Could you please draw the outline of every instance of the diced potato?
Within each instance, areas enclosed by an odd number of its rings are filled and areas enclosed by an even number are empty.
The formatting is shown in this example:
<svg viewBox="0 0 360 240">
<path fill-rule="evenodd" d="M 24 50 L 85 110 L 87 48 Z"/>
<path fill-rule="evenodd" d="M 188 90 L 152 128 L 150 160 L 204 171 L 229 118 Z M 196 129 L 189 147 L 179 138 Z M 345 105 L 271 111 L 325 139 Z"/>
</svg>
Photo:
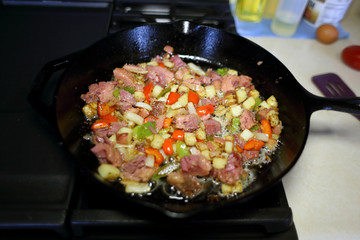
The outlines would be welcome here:
<svg viewBox="0 0 360 240">
<path fill-rule="evenodd" d="M 178 100 L 178 101 L 171 105 L 171 109 L 177 109 L 187 106 L 188 102 L 188 94 L 183 94 Z"/>
<path fill-rule="evenodd" d="M 253 137 L 254 135 L 250 130 L 246 129 L 240 134 L 240 138 L 241 137 L 246 141 L 247 141 Z"/>
<path fill-rule="evenodd" d="M 233 142 L 234 140 L 234 136 L 228 136 L 228 135 L 224 137 L 225 142 L 226 141 L 230 141 Z"/>
<path fill-rule="evenodd" d="M 233 69 L 229 69 L 227 72 L 227 74 L 234 75 L 238 75 L 238 71 L 237 71 Z"/>
<path fill-rule="evenodd" d="M 170 61 L 166 60 L 168 61 L 163 61 L 164 65 L 169 68 L 173 68 L 174 67 L 174 63 Z"/>
<path fill-rule="evenodd" d="M 270 107 L 270 106 L 266 101 L 262 101 L 259 106 L 264 107 L 264 108 L 269 109 Z"/>
<path fill-rule="evenodd" d="M 150 167 L 154 167 L 155 159 L 156 158 L 152 155 L 147 155 L 145 162 L 145 166 Z"/>
<path fill-rule="evenodd" d="M 224 158 L 217 157 L 213 158 L 213 167 L 216 169 L 221 169 L 225 168 L 225 167 L 227 163 L 227 159 L 225 158 Z"/>
<path fill-rule="evenodd" d="M 162 97 L 161 97 L 156 101 L 160 101 L 165 102 L 167 101 L 167 98 L 164 96 Z"/>
<path fill-rule="evenodd" d="M 227 111 L 226 107 L 222 105 L 218 105 L 215 110 L 214 113 L 214 115 L 218 117 L 223 116 L 226 112 Z"/>
<path fill-rule="evenodd" d="M 251 111 L 254 107 L 256 103 L 254 98 L 253 97 L 249 97 L 248 99 L 243 102 L 243 108 L 244 108 Z"/>
<path fill-rule="evenodd" d="M 250 96 L 251 96 L 255 99 L 259 97 L 260 95 L 259 91 L 255 89 L 249 91 Z"/>
<path fill-rule="evenodd" d="M 242 114 L 243 110 L 240 105 L 235 104 L 230 106 L 230 111 L 233 117 L 238 117 Z"/>
<path fill-rule="evenodd" d="M 132 181 L 121 181 L 121 183 L 125 185 L 125 192 L 130 193 L 145 193 L 150 191 L 151 189 L 151 188 L 148 183 L 143 183 Z"/>
<path fill-rule="evenodd" d="M 185 80 L 191 79 L 194 78 L 194 75 L 187 73 L 183 75 L 182 79 Z"/>
<path fill-rule="evenodd" d="M 156 61 L 151 61 L 146 63 L 148 64 L 146 65 L 157 66 L 158 66 L 158 62 Z"/>
<path fill-rule="evenodd" d="M 206 138 L 206 133 L 203 129 L 199 128 L 200 129 L 197 129 L 195 133 L 196 137 L 197 138 L 201 140 L 205 140 Z"/>
<path fill-rule="evenodd" d="M 278 112 L 277 112 L 273 110 L 272 110 L 267 114 L 266 118 L 267 116 L 267 119 L 270 123 L 271 127 L 274 127 L 280 124 L 280 121 L 278 116 Z"/>
<path fill-rule="evenodd" d="M 222 184 L 221 189 L 223 194 L 226 195 L 234 193 L 239 193 L 243 192 L 243 189 L 242 182 L 243 181 L 239 180 L 234 184 L 236 185 L 232 185 Z"/>
<path fill-rule="evenodd" d="M 206 91 L 204 87 L 203 89 L 199 89 L 198 91 L 195 91 L 199 94 L 200 98 L 205 98 L 206 94 Z"/>
<path fill-rule="evenodd" d="M 233 118 L 233 117 L 230 111 L 229 111 L 225 113 L 225 119 L 230 122 Z"/>
<path fill-rule="evenodd" d="M 163 144 L 164 144 L 165 139 L 159 134 L 155 134 L 153 138 L 151 143 L 151 147 L 157 149 L 161 149 Z"/>
<path fill-rule="evenodd" d="M 227 106 L 227 107 L 237 103 L 237 101 L 235 95 L 236 94 L 229 94 L 225 95 L 225 96 L 222 101 L 223 101 L 223 105 Z"/>
<path fill-rule="evenodd" d="M 134 97 L 137 102 L 142 101 L 146 100 L 145 99 L 145 96 L 143 92 L 139 91 L 135 91 L 133 97 L 134 95 Z"/>
<path fill-rule="evenodd" d="M 190 63 L 187 64 L 190 69 L 192 72 L 197 74 L 201 76 L 204 76 L 205 74 L 205 73 L 199 66 L 195 64 L 190 62 Z"/>
<path fill-rule="evenodd" d="M 231 154 L 229 153 L 233 152 L 233 149 L 234 145 L 232 141 L 225 141 L 225 152 Z"/>
<path fill-rule="evenodd" d="M 180 85 L 178 89 L 178 92 L 187 92 L 185 93 L 189 92 L 189 88 L 188 87 L 184 85 Z"/>
<path fill-rule="evenodd" d="M 91 102 L 93 103 L 86 104 L 82 109 L 83 112 L 86 117 L 86 118 L 90 119 L 96 117 L 97 115 L 97 102 Z"/>
<path fill-rule="evenodd" d="M 209 85 L 205 87 L 206 94 L 207 98 L 211 99 L 212 98 L 216 95 L 216 91 L 214 85 Z"/>
<path fill-rule="evenodd" d="M 116 135 L 114 134 L 110 136 L 109 139 L 112 143 L 116 143 Z"/>
<path fill-rule="evenodd" d="M 194 146 L 195 145 L 197 141 L 194 133 L 185 132 L 184 135 L 184 140 L 186 144 L 186 145 L 190 146 Z"/>
<path fill-rule="evenodd" d="M 101 164 L 98 168 L 98 172 L 102 178 L 106 179 L 107 180 L 114 180 L 120 176 L 120 170 L 111 164 Z"/>
<path fill-rule="evenodd" d="M 241 88 L 236 91 L 237 101 L 239 103 L 241 103 L 247 99 L 247 94 L 244 88 Z"/>
<path fill-rule="evenodd" d="M 170 92 L 176 92 L 179 87 L 179 85 L 172 85 L 171 88 Z"/>
<path fill-rule="evenodd" d="M 276 108 L 278 107 L 278 103 L 275 97 L 273 95 L 269 97 L 266 101 L 270 106 Z"/>
<path fill-rule="evenodd" d="M 163 90 L 163 88 L 161 86 L 157 85 L 156 84 L 153 88 L 152 93 L 151 91 L 151 96 L 155 98 L 157 98 L 159 95 Z"/>
<path fill-rule="evenodd" d="M 197 141 L 196 146 L 200 151 L 207 150 L 208 150 L 208 148 L 206 144 L 207 143 L 202 142 L 198 142 Z"/>
<path fill-rule="evenodd" d="M 211 160 L 210 153 L 210 151 L 208 150 L 203 150 L 202 152 L 201 150 L 201 155 L 205 157 L 207 160 Z"/>
</svg>

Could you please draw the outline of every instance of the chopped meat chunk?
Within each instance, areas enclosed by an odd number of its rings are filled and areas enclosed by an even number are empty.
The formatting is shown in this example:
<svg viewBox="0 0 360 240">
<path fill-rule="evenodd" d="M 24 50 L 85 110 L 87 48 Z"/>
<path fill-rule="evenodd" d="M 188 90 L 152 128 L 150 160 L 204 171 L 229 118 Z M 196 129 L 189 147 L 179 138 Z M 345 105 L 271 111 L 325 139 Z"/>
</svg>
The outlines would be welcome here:
<svg viewBox="0 0 360 240">
<path fill-rule="evenodd" d="M 175 127 L 181 129 L 186 130 L 184 131 L 191 132 L 197 130 L 199 127 L 199 120 L 198 116 L 194 114 L 189 114 L 191 115 L 179 115 L 175 116 Z"/>
<path fill-rule="evenodd" d="M 171 172 L 167 177 L 167 182 L 172 185 L 176 187 L 178 189 L 185 195 L 190 197 L 195 195 L 201 191 L 202 187 L 202 186 L 199 182 L 196 177 L 189 174 L 185 174 L 180 172 Z"/>
<path fill-rule="evenodd" d="M 204 156 L 200 155 L 189 155 L 191 156 L 186 156 L 184 157 L 180 160 L 182 169 L 182 172 L 190 174 L 196 176 L 205 176 L 209 174 L 211 169 L 212 169 L 212 166 L 209 160 L 207 160 Z"/>
<path fill-rule="evenodd" d="M 218 133 L 221 132 L 221 123 L 213 119 L 209 119 L 209 120 L 204 121 L 205 129 L 207 135 L 213 135 Z"/>
</svg>

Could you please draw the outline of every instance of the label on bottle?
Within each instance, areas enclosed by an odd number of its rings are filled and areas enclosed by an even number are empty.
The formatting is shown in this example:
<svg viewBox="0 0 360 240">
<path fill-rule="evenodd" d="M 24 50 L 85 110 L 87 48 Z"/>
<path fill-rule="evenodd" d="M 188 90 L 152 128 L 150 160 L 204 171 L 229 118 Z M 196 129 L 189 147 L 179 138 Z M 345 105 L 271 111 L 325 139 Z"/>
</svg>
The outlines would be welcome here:
<svg viewBox="0 0 360 240">
<path fill-rule="evenodd" d="M 309 24 L 317 27 L 323 24 L 328 23 L 337 26 L 343 18 L 352 0 L 309 0 L 308 4 L 305 10 L 304 17 L 305 21 Z"/>
</svg>

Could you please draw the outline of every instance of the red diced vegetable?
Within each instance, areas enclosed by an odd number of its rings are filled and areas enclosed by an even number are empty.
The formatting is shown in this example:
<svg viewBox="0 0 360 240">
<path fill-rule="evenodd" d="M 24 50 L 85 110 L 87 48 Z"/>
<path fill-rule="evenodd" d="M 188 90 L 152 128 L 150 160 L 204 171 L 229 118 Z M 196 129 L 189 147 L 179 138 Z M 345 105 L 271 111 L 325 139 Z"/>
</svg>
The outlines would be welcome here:
<svg viewBox="0 0 360 240">
<path fill-rule="evenodd" d="M 174 139 L 170 138 L 165 140 L 163 145 L 162 147 L 165 154 L 170 156 L 173 155 L 174 151 L 173 152 L 173 147 Z"/>
<path fill-rule="evenodd" d="M 245 142 L 244 149 L 245 150 L 259 150 L 263 147 L 264 143 L 264 142 L 259 140 L 253 139 L 249 140 L 246 144 Z"/>
<path fill-rule="evenodd" d="M 188 102 L 192 102 L 194 104 L 198 104 L 199 100 L 200 99 L 199 94 L 196 93 L 190 90 L 188 93 Z"/>
<path fill-rule="evenodd" d="M 213 105 L 203 105 L 205 106 L 201 106 L 197 108 L 197 113 L 201 118 L 201 116 L 205 116 L 205 115 L 214 113 L 214 109 Z"/>
<path fill-rule="evenodd" d="M 145 152 L 147 155 L 151 155 L 155 157 L 155 164 L 157 164 L 157 166 L 161 165 L 162 161 L 163 163 L 164 158 L 163 156 L 157 149 L 149 147 L 145 147 Z"/>
<path fill-rule="evenodd" d="M 181 141 L 184 137 L 184 131 L 182 130 L 174 130 L 173 135 L 172 133 L 172 138 L 176 140 L 180 140 Z"/>
<path fill-rule="evenodd" d="M 270 123 L 265 119 L 264 118 L 261 122 L 261 124 L 263 128 L 263 133 L 267 134 L 270 139 L 272 136 L 272 132 Z"/>
<path fill-rule="evenodd" d="M 181 95 L 180 94 L 175 92 L 171 92 L 168 97 L 167 101 L 167 105 L 171 105 L 178 101 L 178 99 L 179 99 Z"/>
<path fill-rule="evenodd" d="M 150 101 L 151 94 L 153 87 L 153 83 L 151 82 L 143 88 L 143 92 L 145 96 L 146 102 L 149 103 Z"/>
</svg>

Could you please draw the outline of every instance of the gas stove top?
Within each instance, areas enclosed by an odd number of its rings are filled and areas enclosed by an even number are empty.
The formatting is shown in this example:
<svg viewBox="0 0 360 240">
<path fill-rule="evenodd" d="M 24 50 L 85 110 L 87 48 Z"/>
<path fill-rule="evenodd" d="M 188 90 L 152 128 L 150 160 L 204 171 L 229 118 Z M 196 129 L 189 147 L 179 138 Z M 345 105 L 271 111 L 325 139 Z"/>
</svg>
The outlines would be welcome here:
<svg viewBox="0 0 360 240">
<path fill-rule="evenodd" d="M 0 97 L 1 140 L 0 181 L 0 234 L 2 239 L 40 239 L 74 239 L 109 238 L 118 237 L 124 239 L 167 239 L 172 238 L 241 239 L 245 237 L 253 239 L 298 239 L 290 208 L 281 182 L 269 191 L 242 205 L 209 213 L 203 213 L 187 219 L 171 219 L 156 211 L 139 206 L 134 206 L 93 185 L 80 173 L 63 147 L 54 125 L 33 109 L 27 100 L 33 82 L 43 65 L 52 60 L 85 48 L 101 38 L 125 28 L 156 22 L 167 22 L 185 19 L 223 29 L 235 33 L 234 24 L 227 0 L 203 1 L 138 0 L 130 1 L 81 1 L 77 2 L 41 1 L 16 1 L 6 0 L 0 8 L 0 24 L 2 31 L 0 42 L 0 77 L 3 91 Z M 51 105 L 55 88 L 61 77 L 61 72 L 53 75 L 47 85 L 46 93 L 42 98 Z M 192 231 L 183 231 L 184 227 Z"/>
</svg>

